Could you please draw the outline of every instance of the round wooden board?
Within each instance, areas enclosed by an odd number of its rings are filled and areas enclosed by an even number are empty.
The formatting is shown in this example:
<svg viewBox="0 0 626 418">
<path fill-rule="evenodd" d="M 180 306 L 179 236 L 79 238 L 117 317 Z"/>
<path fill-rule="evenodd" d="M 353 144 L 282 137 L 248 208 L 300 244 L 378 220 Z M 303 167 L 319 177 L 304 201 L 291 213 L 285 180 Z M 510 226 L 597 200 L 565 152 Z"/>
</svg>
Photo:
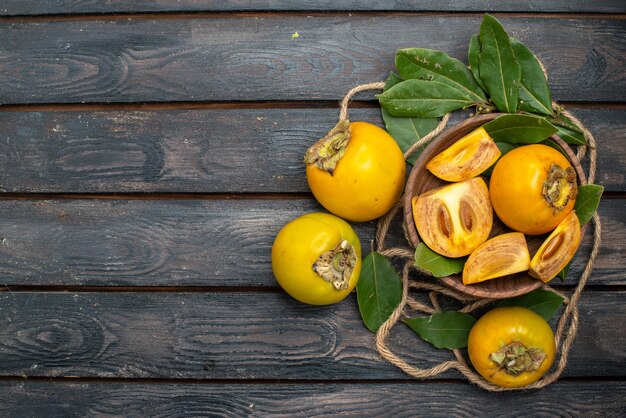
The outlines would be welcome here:
<svg viewBox="0 0 626 418">
<path fill-rule="evenodd" d="M 443 186 L 448 183 L 434 176 L 426 168 L 426 163 L 435 156 L 446 149 L 462 137 L 480 126 L 496 118 L 501 114 L 493 113 L 467 119 L 441 133 L 422 153 L 412 169 L 406 184 L 404 202 L 404 217 L 405 227 L 410 243 L 415 247 L 421 242 L 413 219 L 411 199 L 415 196 L 432 189 Z M 478 297 L 502 299 L 525 294 L 542 286 L 543 282 L 532 277 L 528 273 L 524 272 L 470 285 L 464 285 L 460 274 L 439 278 L 445 284 L 464 293 Z M 571 148 L 557 136 L 553 135 L 551 139 L 558 143 L 565 152 L 576 170 L 579 184 L 586 184 L 586 177 Z M 540 236 L 526 236 L 527 242 L 531 256 L 535 253 L 547 235 Z M 511 231 L 497 217 L 494 212 L 494 222 L 490 237 Z M 580 233 L 584 234 L 584 228 Z"/>
</svg>

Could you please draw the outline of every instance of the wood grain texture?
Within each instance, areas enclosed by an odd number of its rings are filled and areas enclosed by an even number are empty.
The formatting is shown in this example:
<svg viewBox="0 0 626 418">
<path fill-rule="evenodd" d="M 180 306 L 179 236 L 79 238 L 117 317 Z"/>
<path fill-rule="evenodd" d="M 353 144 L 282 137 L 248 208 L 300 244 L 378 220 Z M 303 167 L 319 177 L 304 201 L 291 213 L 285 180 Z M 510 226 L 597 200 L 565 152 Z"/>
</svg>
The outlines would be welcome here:
<svg viewBox="0 0 626 418">
<path fill-rule="evenodd" d="M 296 302 L 284 293 L 60 293 L 1 292 L 0 297 L 0 376 L 29 376 L 198 379 L 354 379 L 373 380 L 410 378 L 399 369 L 379 357 L 373 346 L 373 335 L 363 326 L 353 294 L 341 304 L 325 307 L 314 307 Z M 579 304 L 580 318 L 578 335 L 569 357 L 566 377 L 607 376 L 623 377 L 626 358 L 626 335 L 623 331 L 623 319 L 626 314 L 626 292 L 588 291 Z M 388 339 L 391 348 L 412 364 L 425 367 L 454 357 L 449 351 L 437 349 L 420 340 L 405 326 L 398 324 Z M 448 371 L 439 378 L 459 378 L 458 372 Z"/>
<path fill-rule="evenodd" d="M 307 148 L 326 133 L 337 122 L 337 109 L 304 108 L 300 109 L 271 109 L 232 109 L 52 112 L 0 112 L 0 192 L 85 193 L 156 192 L 209 192 L 213 193 L 272 192 L 308 192 L 302 159 Z M 626 109 L 579 108 L 573 107 L 573 111 L 597 137 L 599 158 L 597 183 L 604 185 L 607 191 L 626 191 L 626 149 L 623 145 L 626 138 Z M 380 111 L 375 108 L 351 109 L 349 116 L 354 120 L 365 120 L 381 125 Z M 467 117 L 467 113 L 454 112 L 451 125 Z"/>
<path fill-rule="evenodd" d="M 529 416 L 579 416 L 604 418 L 621 416 L 626 408 L 626 400 L 622 395 L 626 390 L 626 383 L 605 381 L 583 383 L 573 382 L 558 382 L 540 391 L 496 393 L 488 393 L 468 384 L 458 383 L 412 383 L 392 384 L 383 382 L 361 385 L 351 383 L 337 384 L 209 384 L 109 384 L 87 383 L 24 382 L 0 382 L 0 413 L 6 417 L 45 416 L 80 417 L 97 415 L 114 416 L 145 416 L 156 417 L 183 416 L 275 416 L 306 417 L 328 415 L 344 415 L 390 417 L 502 416 L 506 411 L 522 411 Z"/>
<path fill-rule="evenodd" d="M 366 15 L 318 16 L 280 15 L 164 20 L 124 19 L 109 21 L 75 21 L 40 23 L 10 23 L 0 27 L 0 39 L 4 40 L 0 54 L 0 103 L 144 102 L 169 101 L 222 101 L 340 99 L 353 85 L 384 79 L 392 68 L 395 51 L 403 47 L 425 47 L 444 51 L 464 61 L 470 36 L 478 32 L 481 16 L 450 16 L 445 18 L 429 15 L 408 15 L 380 16 Z M 626 101 L 626 81 L 622 75 L 626 57 L 626 19 L 568 19 L 519 17 L 502 19 L 505 28 L 535 52 L 547 67 L 554 98 L 559 101 Z M 296 31 L 299 38 L 291 38 Z"/>
<path fill-rule="evenodd" d="M 0 15 L 8 16 L 17 15 L 39 15 L 84 13 L 130 13 L 153 12 L 208 12 L 235 11 L 403 11 L 411 12 L 430 11 L 465 11 L 478 12 L 482 11 L 515 12 L 582 12 L 605 13 L 625 13 L 626 9 L 620 0 L 596 0 L 592 2 L 581 0 L 556 0 L 548 2 L 535 0 L 528 1 L 508 0 L 491 1 L 487 0 L 472 1 L 444 0 L 409 1 L 347 0 L 318 0 L 305 2 L 285 0 L 276 1 L 258 0 L 233 0 L 214 2 L 195 0 L 118 0 L 114 2 L 105 2 L 97 0 L 4 0 L 0 10 Z"/>
<path fill-rule="evenodd" d="M 312 199 L 284 200 L 246 200 L 170 200 L 156 201 L 134 200 L 127 201 L 105 200 L 7 200 L 0 203 L 0 284 L 11 286 L 29 285 L 94 286 L 276 286 L 271 269 L 271 246 L 278 231 L 289 221 L 305 213 L 323 209 Z M 605 200 L 599 209 L 603 220 L 603 237 L 602 248 L 589 283 L 593 285 L 626 285 L 626 257 L 623 246 L 623 226 L 626 222 L 625 200 Z M 576 284 L 591 245 L 591 230 L 584 239 L 567 280 L 567 284 Z M 401 229 L 401 220 L 398 216 L 387 238 L 388 247 L 408 247 Z M 372 223 L 354 224 L 366 255 L 376 226 Z"/>
</svg>

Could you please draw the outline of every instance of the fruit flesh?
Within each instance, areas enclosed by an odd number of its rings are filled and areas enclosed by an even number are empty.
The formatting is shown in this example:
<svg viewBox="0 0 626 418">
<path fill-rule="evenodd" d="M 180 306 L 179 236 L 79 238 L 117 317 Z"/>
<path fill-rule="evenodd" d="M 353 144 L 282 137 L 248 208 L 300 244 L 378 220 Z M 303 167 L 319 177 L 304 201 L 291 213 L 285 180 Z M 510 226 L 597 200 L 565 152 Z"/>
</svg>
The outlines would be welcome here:
<svg viewBox="0 0 626 418">
<path fill-rule="evenodd" d="M 487 241 L 475 250 L 470 256 L 465 264 L 463 272 L 463 283 L 467 285 L 477 283 L 512 274 L 525 271 L 529 269 L 530 261 L 530 257 L 526 241 L 523 234 L 518 232 L 513 232 L 497 236 Z"/>
<path fill-rule="evenodd" d="M 431 173 L 441 179 L 452 182 L 457 182 L 469 179 L 477 176 L 495 163 L 501 154 L 501 152 L 484 128 L 480 127 L 461 138 L 448 148 L 431 159 L 426 166 Z"/>
<path fill-rule="evenodd" d="M 493 219 L 493 214 L 486 184 L 481 178 L 477 177 L 462 182 L 454 183 L 426 192 L 412 199 L 413 215 L 416 227 L 421 238 L 427 246 L 439 254 L 449 257 L 461 257 L 469 254 L 487 239 L 491 230 Z"/>
<path fill-rule="evenodd" d="M 554 278 L 571 260 L 579 247 L 581 239 L 581 229 L 578 217 L 573 210 L 561 222 L 542 244 L 531 261 L 529 271 L 530 275 L 543 281 L 547 282 Z"/>
</svg>

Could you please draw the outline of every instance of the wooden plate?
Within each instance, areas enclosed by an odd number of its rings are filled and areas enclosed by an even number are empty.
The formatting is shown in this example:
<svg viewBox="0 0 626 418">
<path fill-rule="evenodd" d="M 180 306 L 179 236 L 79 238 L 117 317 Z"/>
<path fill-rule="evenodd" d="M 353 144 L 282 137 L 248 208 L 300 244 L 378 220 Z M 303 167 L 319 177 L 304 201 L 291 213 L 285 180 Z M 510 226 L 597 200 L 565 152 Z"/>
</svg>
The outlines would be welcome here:
<svg viewBox="0 0 626 418">
<path fill-rule="evenodd" d="M 444 131 L 425 149 L 411 171 L 405 190 L 404 207 L 404 217 L 405 227 L 410 243 L 415 247 L 421 242 L 413 220 L 411 200 L 415 196 L 448 183 L 432 175 L 425 167 L 428 161 L 465 135 L 482 125 L 496 118 L 499 114 L 495 113 L 467 119 L 453 127 Z M 542 286 L 543 282 L 524 272 L 470 285 L 463 285 L 460 273 L 439 279 L 444 283 L 461 292 L 478 297 L 493 298 L 507 298 L 525 294 Z M 564 150 L 576 171 L 579 183 L 586 183 L 586 177 L 571 148 L 557 136 L 553 135 L 551 139 L 558 143 Z M 547 235 L 539 236 L 526 236 L 531 258 Z M 494 212 L 494 223 L 490 237 L 511 231 L 497 217 Z M 584 228 L 580 233 L 584 234 Z"/>
</svg>

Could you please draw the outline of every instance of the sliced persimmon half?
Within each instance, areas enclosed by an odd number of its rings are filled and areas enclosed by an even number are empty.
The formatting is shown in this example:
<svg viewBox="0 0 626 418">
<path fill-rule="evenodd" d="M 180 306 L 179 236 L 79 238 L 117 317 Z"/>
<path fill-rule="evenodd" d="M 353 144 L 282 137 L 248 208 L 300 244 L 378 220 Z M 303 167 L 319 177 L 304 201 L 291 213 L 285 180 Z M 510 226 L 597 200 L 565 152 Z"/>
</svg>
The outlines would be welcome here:
<svg viewBox="0 0 626 418">
<path fill-rule="evenodd" d="M 484 243 L 471 254 L 465 263 L 462 278 L 465 285 L 482 282 L 488 280 L 529 270 L 530 256 L 526 241 L 523 233 L 514 232 L 499 235 L 492 238 Z"/>
<path fill-rule="evenodd" d="M 493 140 L 482 126 L 464 136 L 449 147 L 434 157 L 427 163 L 426 168 L 434 175 L 443 180 L 451 182 L 457 182 L 476 177 L 496 162 L 500 156 L 501 152 Z"/>
<path fill-rule="evenodd" d="M 489 192 L 485 182 L 479 176 L 465 181 L 451 184 L 428 191 L 412 199 L 413 216 L 418 233 L 425 244 L 438 254 L 454 258 L 468 255 L 488 238 L 492 227 L 493 219 L 493 212 L 489 197 Z"/>
<path fill-rule="evenodd" d="M 530 263 L 530 275 L 543 281 L 547 282 L 554 278 L 571 260 L 579 247 L 581 240 L 581 228 L 580 223 L 575 211 L 573 210 L 563 219 L 542 244 L 533 257 Z"/>
</svg>

